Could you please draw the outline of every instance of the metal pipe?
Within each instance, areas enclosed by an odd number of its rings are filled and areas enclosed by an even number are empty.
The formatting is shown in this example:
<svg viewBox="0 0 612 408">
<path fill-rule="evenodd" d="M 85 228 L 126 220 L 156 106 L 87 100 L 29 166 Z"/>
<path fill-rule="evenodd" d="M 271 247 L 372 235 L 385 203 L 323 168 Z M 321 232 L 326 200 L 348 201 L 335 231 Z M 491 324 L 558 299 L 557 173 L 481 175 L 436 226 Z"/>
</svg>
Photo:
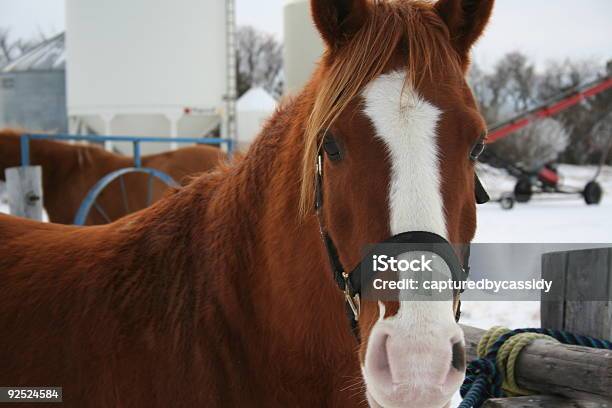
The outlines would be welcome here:
<svg viewBox="0 0 612 408">
<path fill-rule="evenodd" d="M 30 135 L 26 134 L 22 134 L 20 138 L 20 143 L 21 163 L 21 167 L 25 167 L 30 165 L 30 160 L 29 141 Z"/>
<path fill-rule="evenodd" d="M 134 167 L 139 168 L 142 166 L 141 161 L 141 157 L 140 142 L 138 141 L 134 141 L 133 144 L 133 149 Z"/>
<path fill-rule="evenodd" d="M 34 139 L 48 139 L 65 140 L 86 141 L 99 143 L 107 141 L 118 142 L 132 142 L 136 141 L 150 143 L 166 143 L 170 142 L 183 143 L 209 144 L 213 145 L 230 144 L 229 140 L 221 138 L 195 138 L 183 137 L 172 139 L 164 137 L 147 137 L 125 136 L 110 136 L 88 135 L 51 134 L 29 134 L 27 138 Z"/>
</svg>

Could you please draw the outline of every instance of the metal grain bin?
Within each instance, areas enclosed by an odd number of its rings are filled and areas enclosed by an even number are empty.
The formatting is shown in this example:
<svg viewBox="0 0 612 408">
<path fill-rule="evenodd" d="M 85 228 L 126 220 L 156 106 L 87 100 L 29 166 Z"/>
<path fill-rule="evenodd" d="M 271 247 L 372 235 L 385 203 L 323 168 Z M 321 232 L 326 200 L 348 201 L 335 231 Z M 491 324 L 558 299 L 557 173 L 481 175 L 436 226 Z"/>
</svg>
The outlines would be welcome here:
<svg viewBox="0 0 612 408">
<path fill-rule="evenodd" d="M 66 132 L 67 128 L 64 33 L 46 41 L 37 47 L 23 55 L 0 70 L 0 127 L 18 127 L 35 131 L 49 131 Z"/>
</svg>

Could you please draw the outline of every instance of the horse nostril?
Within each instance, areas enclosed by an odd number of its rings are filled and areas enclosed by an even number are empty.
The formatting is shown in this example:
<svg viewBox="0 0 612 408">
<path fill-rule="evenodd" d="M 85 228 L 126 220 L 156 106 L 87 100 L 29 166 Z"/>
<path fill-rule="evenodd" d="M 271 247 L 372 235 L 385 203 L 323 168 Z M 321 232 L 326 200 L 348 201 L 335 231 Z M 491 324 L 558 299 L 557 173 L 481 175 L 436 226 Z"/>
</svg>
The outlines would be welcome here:
<svg viewBox="0 0 612 408">
<path fill-rule="evenodd" d="M 465 348 L 462 342 L 455 342 L 452 347 L 452 359 L 451 363 L 452 367 L 459 371 L 464 371 L 466 367 L 466 363 Z"/>
</svg>

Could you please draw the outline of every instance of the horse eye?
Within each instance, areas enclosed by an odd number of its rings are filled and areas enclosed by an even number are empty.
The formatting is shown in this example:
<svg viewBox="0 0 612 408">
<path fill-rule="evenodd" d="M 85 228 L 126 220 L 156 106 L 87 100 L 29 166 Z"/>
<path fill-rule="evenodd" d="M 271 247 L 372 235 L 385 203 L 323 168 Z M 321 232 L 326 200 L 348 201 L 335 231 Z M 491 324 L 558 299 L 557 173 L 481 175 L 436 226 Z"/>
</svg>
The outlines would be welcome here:
<svg viewBox="0 0 612 408">
<path fill-rule="evenodd" d="M 331 161 L 340 161 L 342 158 L 342 154 L 340 149 L 337 143 L 332 136 L 326 135 L 323 144 L 323 148 L 326 153 L 328 157 Z"/>
<path fill-rule="evenodd" d="M 472 148 L 471 152 L 470 153 L 470 160 L 475 161 L 476 161 L 483 152 L 484 151 L 486 146 L 484 137 L 481 137 L 478 141 Z"/>
</svg>

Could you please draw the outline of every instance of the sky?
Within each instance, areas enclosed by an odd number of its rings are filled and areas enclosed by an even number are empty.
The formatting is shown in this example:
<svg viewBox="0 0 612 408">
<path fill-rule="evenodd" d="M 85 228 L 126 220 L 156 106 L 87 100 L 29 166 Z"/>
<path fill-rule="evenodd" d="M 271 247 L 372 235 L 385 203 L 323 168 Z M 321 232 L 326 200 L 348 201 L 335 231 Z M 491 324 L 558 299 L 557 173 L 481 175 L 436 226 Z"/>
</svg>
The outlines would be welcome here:
<svg viewBox="0 0 612 408">
<path fill-rule="evenodd" d="M 612 58 L 612 0 L 497 0 L 493 16 L 485 36 L 474 49 L 474 60 L 485 67 L 490 66 L 506 53 L 515 50 L 524 51 L 540 68 L 549 61 L 570 58 L 590 59 L 597 62 L 602 62 Z M 14 38 L 35 36 L 40 31 L 48 35 L 61 31 L 65 28 L 64 7 L 64 0 L 0 0 L 0 27 L 9 27 Z M 278 39 L 282 39 L 282 6 L 286 0 L 237 0 L 237 23 L 252 25 L 259 29 L 274 34 Z"/>
</svg>

